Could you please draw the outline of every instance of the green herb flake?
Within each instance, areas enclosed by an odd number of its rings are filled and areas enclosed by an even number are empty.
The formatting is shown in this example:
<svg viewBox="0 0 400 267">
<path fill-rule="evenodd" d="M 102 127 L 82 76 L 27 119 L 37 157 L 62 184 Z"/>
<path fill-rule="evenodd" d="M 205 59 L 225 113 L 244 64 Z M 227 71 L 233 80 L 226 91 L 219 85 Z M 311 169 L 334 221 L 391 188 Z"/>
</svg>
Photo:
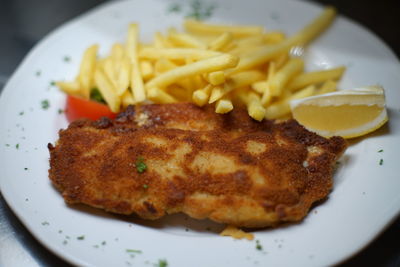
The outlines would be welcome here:
<svg viewBox="0 0 400 267">
<path fill-rule="evenodd" d="M 262 245 L 261 245 L 259 240 L 256 240 L 256 249 L 258 250 L 262 250 L 263 249 Z"/>
<path fill-rule="evenodd" d="M 180 4 L 176 3 L 174 3 L 170 5 L 168 9 L 168 12 L 171 13 L 177 13 L 181 12 L 182 8 Z"/>
<path fill-rule="evenodd" d="M 104 104 L 106 104 L 106 102 L 103 97 L 101 93 L 98 88 L 92 88 L 90 91 L 90 99 L 97 102 Z"/>
<path fill-rule="evenodd" d="M 58 110 L 58 114 L 60 114 L 64 113 L 64 110 L 60 108 Z"/>
<path fill-rule="evenodd" d="M 78 236 L 77 239 L 78 240 L 84 240 L 85 238 L 85 237 L 83 234 L 82 236 Z"/>
<path fill-rule="evenodd" d="M 94 248 L 99 248 L 99 245 L 93 245 Z"/>
<path fill-rule="evenodd" d="M 189 17 L 193 18 L 197 20 L 203 20 L 208 18 L 212 16 L 213 12 L 216 7 L 215 5 L 203 5 L 205 4 L 198 0 L 193 0 L 190 4 L 191 11 L 187 14 L 187 17 Z"/>
<path fill-rule="evenodd" d="M 49 225 L 49 222 L 45 221 L 41 223 L 44 227 L 45 226 Z"/>
<path fill-rule="evenodd" d="M 384 163 L 383 159 L 380 159 L 379 164 L 379 165 L 383 165 L 383 161 Z"/>
<path fill-rule="evenodd" d="M 64 231 L 61 230 L 59 230 L 58 233 L 60 234 Z"/>
<path fill-rule="evenodd" d="M 46 99 L 47 100 L 42 100 L 41 103 L 41 108 L 45 110 L 47 110 L 50 106 L 50 104 L 48 100 Z"/>
<path fill-rule="evenodd" d="M 146 184 L 144 184 L 143 187 L 145 189 L 147 189 L 149 186 Z"/>
<path fill-rule="evenodd" d="M 51 81 L 50 84 L 50 86 L 55 86 L 56 84 L 56 82 L 55 81 Z"/>
<path fill-rule="evenodd" d="M 136 253 L 140 254 L 143 252 L 140 250 L 130 249 L 126 249 L 126 252 L 131 253 Z"/>
<path fill-rule="evenodd" d="M 144 161 L 144 158 L 140 156 L 139 156 L 136 161 L 135 165 L 138 173 L 142 173 L 146 171 L 147 167 L 147 166 Z"/>
<path fill-rule="evenodd" d="M 63 245 L 66 245 L 68 243 L 67 240 L 64 240 L 63 243 Z"/>
<path fill-rule="evenodd" d="M 10 147 L 10 144 L 5 144 L 6 147 Z"/>
<path fill-rule="evenodd" d="M 37 70 L 35 74 L 37 77 L 41 76 L 41 71 L 39 70 L 38 71 Z"/>
<path fill-rule="evenodd" d="M 22 111 L 20 112 L 19 113 L 20 116 L 24 115 L 24 111 Z"/>
<path fill-rule="evenodd" d="M 19 149 L 20 146 L 18 142 L 15 146 L 17 150 L 18 149 Z"/>
<path fill-rule="evenodd" d="M 381 149 L 377 152 L 380 153 L 384 151 L 385 150 Z"/>
<path fill-rule="evenodd" d="M 66 62 L 70 62 L 71 60 L 72 59 L 68 56 L 64 56 L 63 61 Z"/>
<path fill-rule="evenodd" d="M 106 245 L 106 241 L 102 241 L 101 245 L 104 245 L 102 246 Z"/>
<path fill-rule="evenodd" d="M 25 166 L 24 170 L 28 170 L 27 166 L 26 168 Z"/>
<path fill-rule="evenodd" d="M 159 259 L 158 264 L 157 266 L 160 267 L 167 267 L 168 265 L 168 264 L 167 260 L 163 259 Z"/>
</svg>

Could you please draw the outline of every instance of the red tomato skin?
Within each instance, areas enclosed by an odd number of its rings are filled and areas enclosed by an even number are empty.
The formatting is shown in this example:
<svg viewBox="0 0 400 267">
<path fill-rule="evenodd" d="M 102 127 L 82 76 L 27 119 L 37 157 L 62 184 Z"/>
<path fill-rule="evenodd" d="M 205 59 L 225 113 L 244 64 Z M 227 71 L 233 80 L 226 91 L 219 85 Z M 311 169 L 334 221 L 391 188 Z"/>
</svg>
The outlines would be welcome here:
<svg viewBox="0 0 400 267">
<path fill-rule="evenodd" d="M 94 101 L 81 98 L 69 95 L 67 96 L 65 113 L 68 123 L 81 118 L 88 118 L 86 119 L 96 120 L 102 117 L 107 117 L 113 119 L 117 115 L 111 111 L 108 106 Z"/>
</svg>

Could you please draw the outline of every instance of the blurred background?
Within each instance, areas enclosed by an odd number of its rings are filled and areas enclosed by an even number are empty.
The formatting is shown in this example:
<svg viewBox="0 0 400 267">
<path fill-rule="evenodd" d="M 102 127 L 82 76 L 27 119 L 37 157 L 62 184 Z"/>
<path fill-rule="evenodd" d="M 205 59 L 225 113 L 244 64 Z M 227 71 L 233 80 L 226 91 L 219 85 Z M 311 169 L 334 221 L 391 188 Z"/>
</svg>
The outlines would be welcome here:
<svg viewBox="0 0 400 267">
<path fill-rule="evenodd" d="M 50 31 L 66 21 L 107 0 L 0 0 L 0 91 L 10 76 L 30 49 Z M 37 242 L 18 220 L 4 201 L 0 193 L 0 267 L 7 261 L 7 267 L 27 266 L 70 266 L 59 259 Z M 400 0 L 361 1 L 355 0 L 315 0 L 311 1 L 326 5 L 333 5 L 338 9 L 339 13 L 363 25 L 376 34 L 400 57 Z M 400 219 L 398 219 L 375 240 L 360 253 L 339 266 L 400 266 Z"/>
</svg>

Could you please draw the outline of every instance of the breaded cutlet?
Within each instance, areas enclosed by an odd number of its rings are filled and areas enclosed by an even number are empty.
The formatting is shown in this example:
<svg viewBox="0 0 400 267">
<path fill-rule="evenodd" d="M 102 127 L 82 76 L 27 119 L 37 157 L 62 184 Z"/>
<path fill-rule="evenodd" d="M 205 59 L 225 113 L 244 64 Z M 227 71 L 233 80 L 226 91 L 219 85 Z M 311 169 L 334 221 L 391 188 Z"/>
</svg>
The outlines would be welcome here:
<svg viewBox="0 0 400 267">
<path fill-rule="evenodd" d="M 49 144 L 50 158 L 49 177 L 69 204 L 81 203 L 119 214 L 135 214 L 146 219 L 157 219 L 169 214 L 181 212 L 198 219 L 208 218 L 215 221 L 241 227 L 264 227 L 286 222 L 298 221 L 305 217 L 313 203 L 325 198 L 332 189 L 334 164 L 347 147 L 343 138 L 335 137 L 327 139 L 309 131 L 293 120 L 278 122 L 266 120 L 259 122 L 252 120 L 244 109 L 237 108 L 225 115 L 215 114 L 211 108 L 201 108 L 189 103 L 176 104 L 132 106 L 112 120 L 104 118 L 97 121 L 79 120 L 70 124 L 68 128 L 59 132 L 59 139 L 55 145 Z"/>
</svg>

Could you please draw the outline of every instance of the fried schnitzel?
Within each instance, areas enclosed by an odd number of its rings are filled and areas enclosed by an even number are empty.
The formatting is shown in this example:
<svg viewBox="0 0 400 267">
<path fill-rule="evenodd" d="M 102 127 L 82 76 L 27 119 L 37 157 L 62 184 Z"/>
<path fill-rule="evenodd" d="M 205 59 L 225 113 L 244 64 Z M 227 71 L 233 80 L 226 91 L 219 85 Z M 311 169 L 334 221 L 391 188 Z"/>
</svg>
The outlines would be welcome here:
<svg viewBox="0 0 400 267">
<path fill-rule="evenodd" d="M 119 214 L 135 214 L 146 219 L 158 219 L 165 215 L 182 212 L 198 219 L 208 218 L 217 222 L 243 227 L 263 227 L 285 222 L 301 220 L 307 213 L 313 203 L 326 197 L 332 189 L 333 166 L 347 146 L 343 138 L 337 137 L 326 139 L 308 131 L 293 120 L 278 123 L 273 121 L 256 122 L 250 118 L 245 110 L 237 108 L 225 115 L 215 114 L 211 108 L 204 109 L 188 103 L 162 105 L 147 105 L 129 108 L 114 120 L 104 118 L 97 121 L 79 120 L 71 123 L 67 129 L 61 130 L 56 145 L 49 144 L 50 158 L 49 178 L 60 191 L 68 204 L 81 203 Z"/>
</svg>

